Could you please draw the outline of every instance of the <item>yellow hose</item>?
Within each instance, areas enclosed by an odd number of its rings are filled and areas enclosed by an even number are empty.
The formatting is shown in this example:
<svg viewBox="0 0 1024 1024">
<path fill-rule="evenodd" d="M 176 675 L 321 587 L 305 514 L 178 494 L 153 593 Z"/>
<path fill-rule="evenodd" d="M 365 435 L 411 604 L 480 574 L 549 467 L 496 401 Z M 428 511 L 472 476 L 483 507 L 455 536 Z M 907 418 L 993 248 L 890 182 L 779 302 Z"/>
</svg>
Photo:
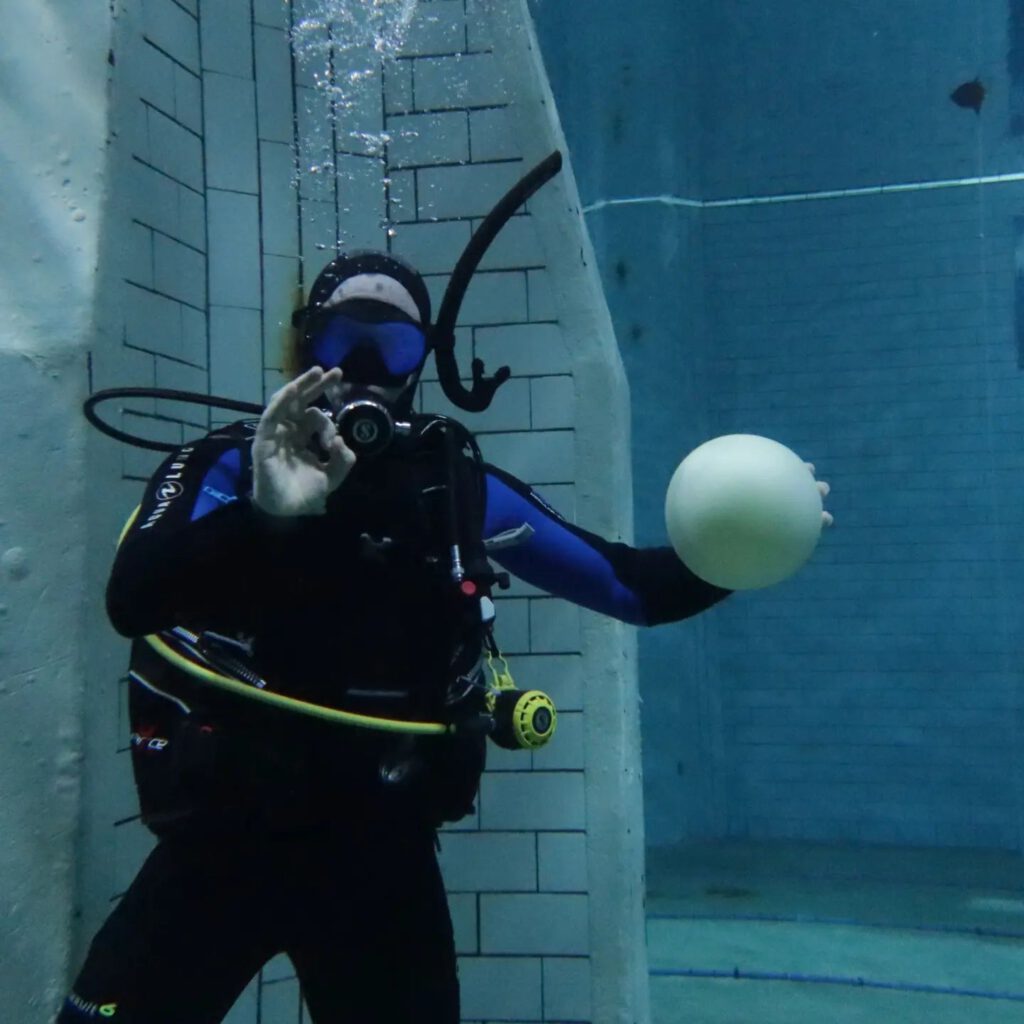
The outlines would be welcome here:
<svg viewBox="0 0 1024 1024">
<path fill-rule="evenodd" d="M 257 688 L 199 665 L 174 650 L 158 634 L 150 634 L 143 638 L 157 654 L 196 679 L 229 691 L 247 699 L 259 701 L 272 706 L 328 721 L 384 731 L 423 735 L 440 735 L 454 732 L 454 726 L 441 723 L 403 721 L 358 714 L 305 701 Z M 142 505 L 136 507 L 124 526 L 118 539 L 118 548 L 134 523 Z"/>
</svg>

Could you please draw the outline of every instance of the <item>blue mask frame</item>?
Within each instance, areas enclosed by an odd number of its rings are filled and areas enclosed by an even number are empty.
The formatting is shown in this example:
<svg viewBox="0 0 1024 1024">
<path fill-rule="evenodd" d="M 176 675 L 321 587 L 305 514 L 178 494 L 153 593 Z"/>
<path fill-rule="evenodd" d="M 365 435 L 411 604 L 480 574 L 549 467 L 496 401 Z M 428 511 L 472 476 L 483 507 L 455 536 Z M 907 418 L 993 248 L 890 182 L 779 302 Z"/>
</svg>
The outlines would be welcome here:
<svg viewBox="0 0 1024 1024">
<path fill-rule="evenodd" d="M 311 332 L 310 347 L 311 363 L 327 369 L 338 366 L 344 369 L 345 365 L 359 349 L 369 349 L 376 353 L 388 374 L 395 378 L 405 378 L 420 368 L 427 355 L 427 341 L 425 331 L 418 325 L 410 322 L 398 321 L 366 322 L 339 312 L 325 315 L 321 323 L 316 324 Z"/>
</svg>

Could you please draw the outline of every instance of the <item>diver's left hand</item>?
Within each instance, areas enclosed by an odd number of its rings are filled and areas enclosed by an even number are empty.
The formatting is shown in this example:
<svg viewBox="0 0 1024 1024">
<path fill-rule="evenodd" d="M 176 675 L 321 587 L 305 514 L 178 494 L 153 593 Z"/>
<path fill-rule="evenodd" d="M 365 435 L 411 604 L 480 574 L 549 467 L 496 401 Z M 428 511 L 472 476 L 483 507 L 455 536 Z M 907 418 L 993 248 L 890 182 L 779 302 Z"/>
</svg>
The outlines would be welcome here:
<svg viewBox="0 0 1024 1024">
<path fill-rule="evenodd" d="M 830 485 L 825 481 L 816 481 L 818 489 L 821 495 L 823 500 L 830 494 Z M 834 518 L 828 511 L 822 510 L 822 521 L 824 527 L 831 527 L 834 523 Z M 807 462 L 806 464 L 813 477 L 815 474 L 815 464 Z"/>
</svg>

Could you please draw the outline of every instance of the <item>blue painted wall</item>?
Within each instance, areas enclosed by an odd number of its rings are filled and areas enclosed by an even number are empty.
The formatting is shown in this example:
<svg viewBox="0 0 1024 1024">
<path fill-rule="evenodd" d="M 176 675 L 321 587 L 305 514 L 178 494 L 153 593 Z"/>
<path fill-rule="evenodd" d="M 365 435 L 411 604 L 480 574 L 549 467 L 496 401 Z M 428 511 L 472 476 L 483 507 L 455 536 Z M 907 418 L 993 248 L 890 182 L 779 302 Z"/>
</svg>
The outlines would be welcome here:
<svg viewBox="0 0 1024 1024">
<path fill-rule="evenodd" d="M 699 210 L 654 204 L 596 209 L 588 219 L 632 389 L 638 543 L 664 543 L 661 498 L 680 455 L 707 436 L 744 431 L 774 436 L 814 462 L 836 490 L 829 504 L 838 519 L 809 568 L 770 591 L 741 595 L 696 620 L 640 634 L 648 843 L 717 835 L 1020 848 L 1021 836 L 1021 632 L 1024 423 L 1015 313 L 1024 183 L 996 183 L 755 205 L 706 205 Z M 627 34 L 612 3 L 593 0 L 581 25 L 564 4 L 540 0 L 534 13 L 584 201 L 665 194 L 708 201 L 945 180 L 1024 171 L 1024 150 L 1014 126 L 1022 82 L 1017 2 L 934 0 L 926 15 L 878 0 L 831 9 L 826 20 L 813 0 L 766 5 L 741 0 L 693 5 L 638 5 Z M 980 115 L 952 104 L 949 92 L 978 75 L 988 90 Z"/>
</svg>

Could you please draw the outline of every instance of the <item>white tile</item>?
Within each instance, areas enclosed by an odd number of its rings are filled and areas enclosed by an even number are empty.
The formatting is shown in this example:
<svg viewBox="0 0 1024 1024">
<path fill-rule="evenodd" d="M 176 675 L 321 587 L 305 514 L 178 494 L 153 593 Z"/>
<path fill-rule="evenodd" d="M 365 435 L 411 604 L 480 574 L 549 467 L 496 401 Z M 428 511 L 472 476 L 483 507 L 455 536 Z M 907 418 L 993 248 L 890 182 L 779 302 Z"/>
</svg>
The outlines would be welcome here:
<svg viewBox="0 0 1024 1024">
<path fill-rule="evenodd" d="M 413 61 L 409 60 L 385 61 L 383 73 L 385 105 L 385 111 L 388 115 L 407 112 L 413 110 Z"/>
<path fill-rule="evenodd" d="M 530 769 L 530 753 L 520 750 L 509 750 L 491 743 L 487 750 L 487 770 L 497 772 L 511 772 L 526 771 Z"/>
<path fill-rule="evenodd" d="M 191 366 L 176 360 L 156 358 L 156 387 L 193 392 L 203 394 L 209 393 L 206 367 Z M 192 435 L 205 431 L 208 420 L 208 410 L 203 406 L 165 399 L 158 399 L 156 403 L 157 414 L 192 425 L 193 429 L 185 429 Z"/>
<path fill-rule="evenodd" d="M 486 773 L 481 781 L 481 790 L 479 799 L 481 827 L 517 830 L 539 830 L 560 831 L 585 828 L 584 773 L 570 772 L 549 773 L 524 771 L 505 773 Z"/>
<path fill-rule="evenodd" d="M 477 355 L 490 365 L 495 365 L 499 360 L 508 362 L 516 374 L 542 375 L 568 374 L 573 367 L 562 331 L 556 324 L 516 324 L 507 326 L 477 327 L 475 333 Z"/>
<path fill-rule="evenodd" d="M 527 833 L 481 833 L 454 834 L 445 838 L 439 858 L 447 890 L 451 892 L 504 891 L 537 891 L 537 870 L 534 835 Z"/>
<path fill-rule="evenodd" d="M 333 201 L 329 203 L 301 200 L 300 205 L 300 214 L 302 221 L 302 243 L 303 279 L 310 284 L 323 267 L 337 254 L 337 214 Z"/>
<path fill-rule="evenodd" d="M 573 653 L 579 651 L 581 646 L 579 607 L 566 600 L 539 598 L 530 600 L 530 621 L 531 653 Z"/>
<path fill-rule="evenodd" d="M 334 84 L 331 91 L 336 131 L 336 149 L 340 152 L 384 156 L 385 141 L 384 104 L 381 85 L 381 70 L 378 62 L 369 68 L 364 54 L 357 54 L 358 59 L 350 66 L 336 66 Z"/>
<path fill-rule="evenodd" d="M 583 719 L 581 713 L 557 709 L 558 715 L 555 735 L 546 745 L 532 752 L 532 765 L 535 770 L 549 771 L 560 770 L 585 770 L 584 727 Z"/>
<path fill-rule="evenodd" d="M 253 0 L 253 13 L 256 24 L 270 26 L 277 29 L 284 30 L 289 29 L 289 5 L 283 0 Z"/>
<path fill-rule="evenodd" d="M 121 386 L 155 386 L 155 358 L 152 354 L 125 347 L 122 343 L 123 331 L 123 313 L 119 313 L 118 321 L 112 328 L 106 342 L 92 350 L 92 383 L 95 391 Z M 115 407 L 111 405 L 99 408 L 100 415 L 106 416 Z M 121 285 L 120 292 L 126 292 L 129 286 Z M 150 412 L 154 408 L 153 401 L 148 399 Z M 120 308 L 124 303 L 118 302 Z"/>
<path fill-rule="evenodd" d="M 530 321 L 555 320 L 559 316 L 548 270 L 531 270 L 527 272 L 528 292 L 528 305 L 529 317 Z"/>
<path fill-rule="evenodd" d="M 560 710 L 582 710 L 585 693 L 581 658 L 577 655 L 554 656 L 550 655 L 521 655 L 510 659 L 512 674 L 520 689 L 538 688 L 548 694 Z"/>
<path fill-rule="evenodd" d="M 290 338 L 292 329 L 290 321 L 292 312 L 305 302 L 298 286 L 299 278 L 299 261 L 297 257 L 280 257 L 266 254 L 263 259 L 263 273 L 264 293 L 263 310 L 264 364 L 269 367 L 279 367 L 283 365 L 284 349 Z"/>
<path fill-rule="evenodd" d="M 175 71 L 177 67 L 171 59 L 158 49 L 144 42 L 131 59 L 132 83 L 137 90 L 139 97 L 169 115 L 175 116 Z"/>
<path fill-rule="evenodd" d="M 174 112 L 177 120 L 197 133 L 201 133 L 203 128 L 202 121 L 202 110 L 200 78 L 179 66 L 174 66 L 174 83 L 175 101 Z"/>
<path fill-rule="evenodd" d="M 297 978 L 269 983 L 264 982 L 260 987 L 260 1024 L 299 1024 L 300 1016 L 300 990 Z"/>
<path fill-rule="evenodd" d="M 290 144 L 274 142 L 260 142 L 260 169 L 263 252 L 282 256 L 297 255 L 299 242 L 298 231 L 298 193 L 294 186 L 295 172 L 294 152 Z"/>
<path fill-rule="evenodd" d="M 133 347 L 176 358 L 181 358 L 181 330 L 180 303 L 142 289 L 129 286 L 125 292 L 125 312 L 126 342 Z"/>
<path fill-rule="evenodd" d="M 284 980 L 294 978 L 296 974 L 294 966 L 289 958 L 282 953 L 273 957 L 263 966 L 261 974 L 262 981 L 267 982 Z"/>
<path fill-rule="evenodd" d="M 142 0 L 142 26 L 144 35 L 172 57 L 197 73 L 199 69 L 199 49 L 197 20 L 171 0 Z"/>
<path fill-rule="evenodd" d="M 485 253 L 479 265 L 482 270 L 533 267 L 538 267 L 544 265 L 544 257 L 533 217 L 528 214 L 519 214 L 508 220 Z"/>
<path fill-rule="evenodd" d="M 469 160 L 469 139 L 467 114 L 461 111 L 430 114 L 421 114 L 394 116 L 388 119 L 388 158 L 391 167 L 413 166 L 464 162 Z"/>
<path fill-rule="evenodd" d="M 543 970 L 544 984 L 544 1019 L 552 1021 L 574 1020 L 587 1021 L 592 1019 L 591 987 L 592 983 L 590 958 L 545 958 Z"/>
<path fill-rule="evenodd" d="M 251 0 L 216 0 L 216 3 L 204 3 L 201 11 L 200 22 L 202 62 L 204 71 L 213 71 L 249 79 L 253 78 Z"/>
<path fill-rule="evenodd" d="M 573 431 L 551 431 L 547 432 L 484 435 L 479 439 L 481 449 L 486 459 L 527 483 L 533 485 L 571 482 L 575 468 Z"/>
<path fill-rule="evenodd" d="M 416 205 L 416 171 L 394 171 L 389 174 L 388 201 L 388 217 L 391 222 L 396 223 L 413 221 L 417 218 Z"/>
<path fill-rule="evenodd" d="M 155 289 L 196 307 L 206 307 L 206 263 L 204 254 L 157 233 L 153 239 L 155 278 Z"/>
<path fill-rule="evenodd" d="M 259 138 L 292 144 L 294 136 L 292 70 L 288 39 L 285 33 L 257 25 L 255 33 L 256 86 L 259 128 Z"/>
<path fill-rule="evenodd" d="M 490 325 L 525 321 L 527 317 L 526 302 L 526 271 L 500 272 L 479 271 L 474 277 L 460 309 L 459 322 L 464 325 Z"/>
<path fill-rule="evenodd" d="M 480 899 L 481 933 L 481 949 L 484 954 L 585 955 L 589 952 L 589 898 L 582 894 L 534 894 L 483 894 Z"/>
<path fill-rule="evenodd" d="M 158 172 L 134 161 L 126 178 L 128 214 L 130 218 L 175 237 L 179 236 L 178 228 L 179 212 L 178 191 L 180 186 Z"/>
<path fill-rule="evenodd" d="M 258 173 L 254 84 L 250 81 L 208 71 L 204 76 L 204 90 L 207 188 L 249 192 L 255 194 L 258 190 Z"/>
<path fill-rule="evenodd" d="M 496 616 L 495 638 L 500 648 L 508 658 L 512 652 L 529 652 L 529 616 L 528 601 L 521 599 L 512 599 L 495 594 Z"/>
<path fill-rule="evenodd" d="M 553 429 L 570 428 L 574 425 L 575 409 L 575 390 L 573 378 L 569 376 L 550 376 L 531 379 L 531 400 L 532 428 L 537 429 Z"/>
<path fill-rule="evenodd" d="M 240 306 L 255 309 L 260 309 L 260 269 L 258 201 L 255 196 L 211 189 L 208 194 L 210 250 L 209 259 L 209 300 L 211 304 Z"/>
<path fill-rule="evenodd" d="M 439 384 L 427 381 L 423 385 L 424 410 L 451 416 L 466 423 L 474 431 L 521 431 L 529 429 L 529 381 L 510 378 L 496 392 L 491 405 L 487 410 L 477 413 L 467 413 L 449 402 Z M 461 356 L 463 370 L 470 370 L 470 352 L 456 353 Z M 499 363 L 489 364 L 485 364 L 485 372 L 489 377 L 499 368 Z M 467 389 L 471 384 L 471 380 L 467 377 L 463 382 Z"/>
<path fill-rule="evenodd" d="M 540 890 L 549 892 L 560 891 L 584 892 L 588 887 L 588 876 L 586 846 L 588 837 L 582 832 L 566 832 L 562 833 L 542 833 L 538 835 L 538 850 Z"/>
<path fill-rule="evenodd" d="M 188 306 L 181 306 L 181 325 L 182 337 L 181 358 L 193 365 L 202 366 L 206 365 L 208 349 L 208 343 L 207 339 L 208 331 L 206 313 Z"/>
<path fill-rule="evenodd" d="M 493 31 L 491 20 L 482 4 L 477 0 L 467 0 L 466 9 L 466 15 L 468 46 L 468 51 L 487 51 L 493 49 Z"/>
<path fill-rule="evenodd" d="M 331 108 L 328 94 L 320 90 L 302 89 L 297 91 L 296 106 L 298 130 L 299 154 L 300 196 L 323 202 L 334 202 L 334 176 L 333 172 L 335 157 L 333 136 L 331 128 Z"/>
<path fill-rule="evenodd" d="M 325 26 L 324 9 L 321 0 L 317 4 L 295 0 L 292 5 L 292 46 L 295 56 L 295 84 L 305 87 L 315 87 L 317 79 L 325 81 L 329 78 L 332 45 L 330 34 Z"/>
<path fill-rule="evenodd" d="M 254 309 L 240 309 L 210 305 L 210 390 L 214 394 L 257 403 L 262 401 L 263 377 L 261 312 Z"/>
<path fill-rule="evenodd" d="M 121 143 L 132 155 L 142 161 L 149 162 L 149 145 L 148 112 L 150 108 L 140 99 L 134 99 L 123 104 L 116 120 L 116 129 Z"/>
<path fill-rule="evenodd" d="M 471 156 L 474 161 L 512 159 L 521 155 L 519 140 L 513 129 L 514 125 L 508 107 L 469 111 L 470 141 Z"/>
<path fill-rule="evenodd" d="M 133 222 L 128 224 L 124 231 L 124 242 L 126 250 L 123 255 L 126 272 L 134 282 L 148 288 L 154 287 L 153 272 L 153 232 L 149 227 Z"/>
<path fill-rule="evenodd" d="M 115 861 L 114 878 L 115 889 L 119 893 L 127 889 L 145 860 L 156 844 L 155 837 L 137 820 L 116 826 L 114 852 Z"/>
<path fill-rule="evenodd" d="M 453 54 L 463 50 L 465 42 L 465 14 L 458 3 L 420 3 L 399 51 L 402 56 Z"/>
<path fill-rule="evenodd" d="M 383 162 L 379 158 L 339 154 L 337 158 L 337 177 L 336 188 L 338 207 L 338 244 L 341 249 L 368 248 L 385 248 L 385 195 Z"/>
<path fill-rule="evenodd" d="M 452 921 L 457 956 L 478 953 L 477 930 L 476 894 L 472 893 L 459 894 L 449 892 L 448 897 L 449 910 Z M 444 839 L 442 844 L 448 841 Z"/>
<path fill-rule="evenodd" d="M 439 272 L 449 274 L 468 243 L 471 235 L 470 222 L 446 221 L 447 222 L 404 224 L 396 226 L 392 242 L 392 251 L 407 260 L 423 274 Z"/>
<path fill-rule="evenodd" d="M 175 229 L 169 233 L 201 251 L 206 251 L 207 240 L 206 205 L 204 195 L 182 185 L 175 185 L 177 200 L 177 224 Z"/>
<path fill-rule="evenodd" d="M 97 766 L 92 770 L 101 773 L 97 780 L 102 779 L 102 789 L 97 788 L 97 793 L 101 793 L 101 800 L 90 808 L 91 815 L 102 814 L 112 821 L 122 821 L 139 814 L 139 802 L 133 774 L 127 753 L 123 752 L 106 756 L 102 767 Z M 117 742 L 125 747 L 129 744 L 130 727 L 118 732 Z M 119 709 L 128 698 L 124 697 L 124 701 L 119 701 Z M 118 531 L 122 524 L 117 524 Z M 119 518 L 127 519 L 127 515 Z"/>
<path fill-rule="evenodd" d="M 486 216 L 495 204 L 520 178 L 523 172 L 522 163 L 517 161 L 512 163 L 478 164 L 437 168 L 425 168 L 419 172 L 418 215 L 419 219 L 477 216 Z"/>
<path fill-rule="evenodd" d="M 478 106 L 494 106 L 506 104 L 512 99 L 506 81 L 493 54 L 484 53 L 461 56 L 416 58 L 413 62 L 415 108 L 419 110 L 457 109 Z"/>
<path fill-rule="evenodd" d="M 463 1020 L 488 1021 L 538 1021 L 542 1019 L 541 981 L 541 959 L 529 957 L 460 957 L 458 962 L 461 996 L 461 1012 Z"/>
</svg>

